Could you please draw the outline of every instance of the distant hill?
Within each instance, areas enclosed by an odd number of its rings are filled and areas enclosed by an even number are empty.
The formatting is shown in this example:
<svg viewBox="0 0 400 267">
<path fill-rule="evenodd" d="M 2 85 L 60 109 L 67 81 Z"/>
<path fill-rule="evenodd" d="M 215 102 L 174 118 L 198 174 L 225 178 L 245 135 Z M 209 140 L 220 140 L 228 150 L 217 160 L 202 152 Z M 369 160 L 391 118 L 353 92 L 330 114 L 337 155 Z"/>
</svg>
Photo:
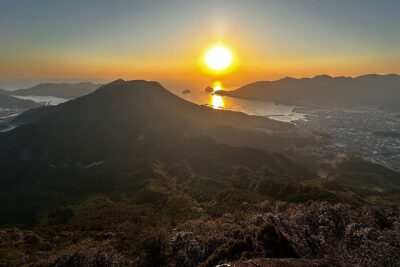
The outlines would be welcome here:
<svg viewBox="0 0 400 267">
<path fill-rule="evenodd" d="M 7 93 L 20 96 L 34 95 L 35 96 L 51 96 L 63 98 L 68 99 L 73 99 L 90 93 L 97 89 L 100 85 L 95 84 L 87 82 L 77 83 L 73 84 L 67 83 L 44 83 L 25 89 L 21 89 Z"/>
<path fill-rule="evenodd" d="M 0 96 L 1 94 L 3 95 L 7 95 L 11 92 L 9 91 L 4 89 L 0 89 Z"/>
<path fill-rule="evenodd" d="M 234 97 L 264 101 L 270 101 L 278 103 L 296 105 L 331 106 L 341 106 L 346 107 L 357 106 L 378 105 L 399 106 L 400 92 L 400 76 L 396 74 L 382 75 L 371 74 L 354 78 L 350 77 L 333 77 L 326 75 L 322 75 L 311 78 L 304 78 L 298 79 L 288 77 L 280 80 L 272 81 L 260 81 L 249 84 L 232 91 L 219 91 L 218 94 Z"/>
<path fill-rule="evenodd" d="M 20 99 L 16 97 L 11 96 L 2 94 L 0 92 L 0 108 L 11 109 L 22 109 L 22 110 L 34 108 L 40 106 L 40 104 L 30 100 L 26 100 Z"/>
</svg>

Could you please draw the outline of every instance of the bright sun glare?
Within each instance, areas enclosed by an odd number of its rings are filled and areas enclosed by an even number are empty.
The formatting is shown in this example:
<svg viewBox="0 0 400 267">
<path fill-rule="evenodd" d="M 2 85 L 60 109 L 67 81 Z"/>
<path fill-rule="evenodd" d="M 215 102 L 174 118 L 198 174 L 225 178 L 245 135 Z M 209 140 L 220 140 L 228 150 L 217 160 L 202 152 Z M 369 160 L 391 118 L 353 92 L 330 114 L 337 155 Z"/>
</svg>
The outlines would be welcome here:
<svg viewBox="0 0 400 267">
<path fill-rule="evenodd" d="M 207 66 L 211 69 L 215 71 L 221 71 L 227 68 L 231 65 L 232 61 L 232 54 L 226 47 L 218 45 L 220 46 L 211 47 L 213 48 L 209 49 L 205 55 L 204 59 Z"/>
</svg>

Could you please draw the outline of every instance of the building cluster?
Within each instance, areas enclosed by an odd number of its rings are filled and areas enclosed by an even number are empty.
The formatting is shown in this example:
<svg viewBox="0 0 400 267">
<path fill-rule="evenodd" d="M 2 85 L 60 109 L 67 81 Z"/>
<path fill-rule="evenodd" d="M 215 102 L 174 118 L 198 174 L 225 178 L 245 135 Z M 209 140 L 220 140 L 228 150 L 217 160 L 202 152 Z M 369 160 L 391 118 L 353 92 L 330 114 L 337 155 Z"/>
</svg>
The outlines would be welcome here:
<svg viewBox="0 0 400 267">
<path fill-rule="evenodd" d="M 305 120 L 301 120 L 296 122 L 299 133 L 310 135 L 321 136 L 328 141 L 312 148 L 315 153 L 332 152 L 349 154 L 350 153 L 358 154 L 365 159 L 373 162 L 378 163 L 395 170 L 400 170 L 400 118 L 398 113 L 385 111 L 380 109 L 374 108 L 344 109 L 336 108 L 331 108 L 327 109 L 314 109 L 302 110 L 308 114 Z"/>
</svg>

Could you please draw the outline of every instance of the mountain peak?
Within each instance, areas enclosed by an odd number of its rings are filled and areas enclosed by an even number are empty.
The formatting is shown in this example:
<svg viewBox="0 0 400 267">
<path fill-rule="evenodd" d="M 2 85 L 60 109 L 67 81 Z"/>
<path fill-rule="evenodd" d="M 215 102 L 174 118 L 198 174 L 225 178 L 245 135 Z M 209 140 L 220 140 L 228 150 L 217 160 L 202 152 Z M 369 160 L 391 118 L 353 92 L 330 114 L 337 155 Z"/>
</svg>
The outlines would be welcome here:
<svg viewBox="0 0 400 267">
<path fill-rule="evenodd" d="M 119 79 L 100 87 L 95 93 L 112 92 L 118 91 L 119 92 L 129 92 L 129 93 L 142 91 L 146 92 L 153 91 L 162 91 L 169 92 L 159 83 L 154 81 L 140 80 L 132 80 L 126 81 L 122 79 Z"/>
<path fill-rule="evenodd" d="M 321 74 L 323 75 L 318 75 L 313 78 L 313 79 L 317 79 L 315 80 L 320 79 L 318 80 L 325 79 L 332 79 L 333 77 L 329 75 L 325 74 Z"/>
<path fill-rule="evenodd" d="M 293 77 L 288 76 L 286 77 L 285 77 L 279 81 L 292 81 L 297 80 L 297 79 Z"/>
<path fill-rule="evenodd" d="M 103 86 L 103 87 L 106 86 L 108 87 L 117 85 L 134 86 L 156 86 L 161 87 L 163 86 L 159 83 L 155 81 L 141 80 L 143 79 L 135 80 L 129 80 L 117 79 Z"/>
<path fill-rule="evenodd" d="M 316 76 L 312 78 L 302 78 L 296 79 L 290 78 L 286 78 L 269 82 L 265 81 L 254 82 L 231 91 L 218 92 L 219 94 L 234 97 L 280 103 L 280 104 L 322 106 L 333 107 L 347 107 L 376 106 L 383 105 L 395 107 L 399 106 L 398 100 L 400 93 L 400 76 L 396 74 L 388 74 L 384 75 L 378 74 L 371 74 L 355 77 L 333 77 L 325 74 Z"/>
</svg>

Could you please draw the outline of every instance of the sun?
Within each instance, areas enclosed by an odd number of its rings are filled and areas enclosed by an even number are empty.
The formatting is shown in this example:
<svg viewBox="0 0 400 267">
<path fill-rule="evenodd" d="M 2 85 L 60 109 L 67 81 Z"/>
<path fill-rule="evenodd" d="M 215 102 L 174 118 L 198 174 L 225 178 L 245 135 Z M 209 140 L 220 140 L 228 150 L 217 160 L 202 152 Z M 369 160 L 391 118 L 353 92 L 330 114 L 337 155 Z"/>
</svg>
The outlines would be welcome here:
<svg viewBox="0 0 400 267">
<path fill-rule="evenodd" d="M 232 64 L 233 58 L 232 54 L 226 47 L 219 45 L 211 48 L 207 51 L 204 57 L 204 60 L 207 66 L 211 69 L 215 71 L 221 71 L 226 69 Z"/>
</svg>

